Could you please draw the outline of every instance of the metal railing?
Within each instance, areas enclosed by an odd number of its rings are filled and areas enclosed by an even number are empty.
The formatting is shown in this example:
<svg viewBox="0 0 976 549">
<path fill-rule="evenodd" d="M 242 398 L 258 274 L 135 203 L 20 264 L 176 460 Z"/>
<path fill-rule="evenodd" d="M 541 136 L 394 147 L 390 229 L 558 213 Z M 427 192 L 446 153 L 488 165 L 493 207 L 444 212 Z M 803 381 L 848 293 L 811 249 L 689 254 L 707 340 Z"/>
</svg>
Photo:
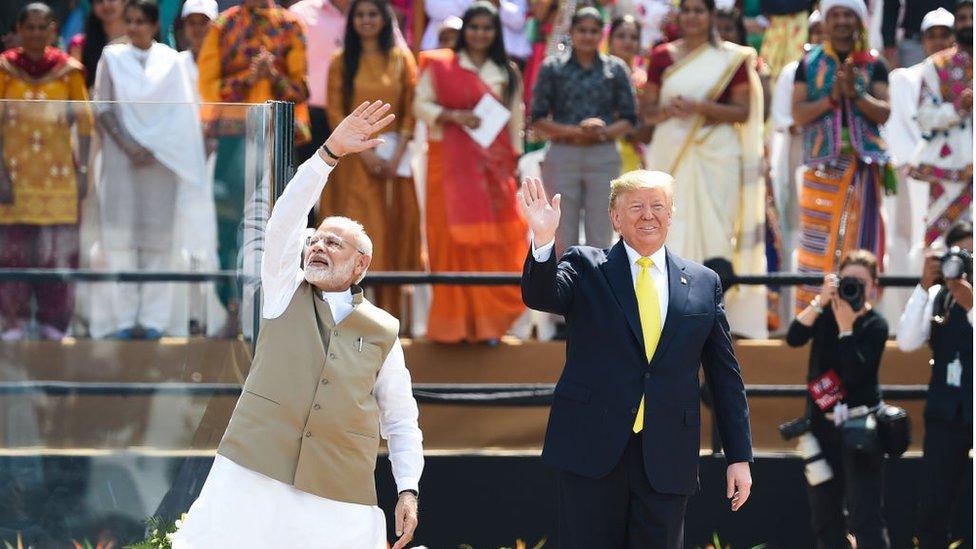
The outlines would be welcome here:
<svg viewBox="0 0 976 549">
<path fill-rule="evenodd" d="M 259 282 L 259 277 L 234 271 L 188 272 L 160 271 L 104 271 L 81 269 L 0 269 L 0 281 L 67 282 L 123 282 L 146 283 L 177 282 L 225 282 L 230 281 Z M 522 273 L 480 272 L 443 272 L 435 273 L 396 271 L 369 272 L 361 285 L 408 284 L 487 285 L 519 285 Z M 727 280 L 728 285 L 819 285 L 823 279 L 823 274 L 805 274 L 785 272 L 774 272 L 763 274 L 735 275 Z M 892 275 L 881 275 L 878 285 L 892 287 L 912 287 L 921 280 L 916 276 Z"/>
<path fill-rule="evenodd" d="M 243 385 L 234 383 L 140 382 L 84 382 L 62 381 L 0 381 L 0 395 L 44 394 L 50 396 L 187 396 L 196 397 L 219 396 L 239 396 Z M 546 406 L 552 403 L 555 385 L 540 383 L 486 384 L 443 383 L 414 383 L 414 395 L 418 402 L 428 404 L 444 404 L 478 406 Z M 745 384 L 747 397 L 805 397 L 808 393 L 807 385 L 779 384 Z M 880 388 L 885 397 L 897 400 L 910 400 L 925 399 L 927 392 L 927 385 L 885 385 Z"/>
</svg>

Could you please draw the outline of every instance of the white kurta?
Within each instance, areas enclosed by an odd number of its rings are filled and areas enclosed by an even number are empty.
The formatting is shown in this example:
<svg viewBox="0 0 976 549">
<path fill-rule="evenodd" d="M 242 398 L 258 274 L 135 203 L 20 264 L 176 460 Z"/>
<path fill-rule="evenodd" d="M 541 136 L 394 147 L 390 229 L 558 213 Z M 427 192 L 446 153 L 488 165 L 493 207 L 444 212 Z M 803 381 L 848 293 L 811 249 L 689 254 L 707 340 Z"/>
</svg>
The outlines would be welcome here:
<svg viewBox="0 0 976 549">
<path fill-rule="evenodd" d="M 206 482 L 174 540 L 173 549 L 252 548 L 281 547 L 311 549 L 378 549 L 387 547 L 385 517 L 380 507 L 335 501 L 310 494 L 241 466 L 218 454 Z M 316 153 L 299 168 L 277 203 L 266 228 L 266 246 L 262 264 L 262 281 L 264 292 L 263 318 L 273 319 L 283 313 L 304 277 L 300 264 L 307 215 L 320 196 L 331 169 Z M 398 491 L 418 489 L 423 466 L 422 435 L 417 423 L 418 409 L 412 394 L 410 374 L 406 368 L 402 347 L 397 340 L 385 359 L 373 388 L 379 409 L 381 437 L 388 440 L 389 454 Z M 338 324 L 353 310 L 351 292 L 323 293 Z"/>
<path fill-rule="evenodd" d="M 928 197 L 928 185 L 907 177 L 907 165 L 921 137 L 921 129 L 917 120 L 919 98 L 922 85 L 922 64 L 896 69 L 889 74 L 889 88 L 891 111 L 889 118 L 882 128 L 884 138 L 897 168 L 898 188 L 897 194 L 883 197 L 882 206 L 885 217 L 886 245 L 886 272 L 895 275 L 919 275 L 921 271 L 921 258 L 910 254 L 913 244 L 924 241 L 924 220 Z M 879 310 L 891 326 L 896 326 L 904 305 L 911 295 L 911 288 L 886 288 L 878 304 Z"/>
</svg>

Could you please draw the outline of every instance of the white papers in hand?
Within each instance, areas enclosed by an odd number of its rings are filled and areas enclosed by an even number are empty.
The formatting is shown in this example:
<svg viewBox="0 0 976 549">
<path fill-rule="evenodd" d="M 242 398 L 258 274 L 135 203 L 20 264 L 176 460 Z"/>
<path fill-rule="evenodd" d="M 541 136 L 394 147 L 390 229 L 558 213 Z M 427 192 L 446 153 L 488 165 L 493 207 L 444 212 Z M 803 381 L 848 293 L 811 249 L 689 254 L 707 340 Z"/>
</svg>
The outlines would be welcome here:
<svg viewBox="0 0 976 549">
<path fill-rule="evenodd" d="M 478 128 L 473 130 L 465 126 L 464 128 L 471 138 L 483 148 L 487 149 L 492 144 L 499 133 L 507 124 L 511 116 L 510 111 L 489 93 L 485 93 L 472 111 L 481 120 Z"/>
</svg>

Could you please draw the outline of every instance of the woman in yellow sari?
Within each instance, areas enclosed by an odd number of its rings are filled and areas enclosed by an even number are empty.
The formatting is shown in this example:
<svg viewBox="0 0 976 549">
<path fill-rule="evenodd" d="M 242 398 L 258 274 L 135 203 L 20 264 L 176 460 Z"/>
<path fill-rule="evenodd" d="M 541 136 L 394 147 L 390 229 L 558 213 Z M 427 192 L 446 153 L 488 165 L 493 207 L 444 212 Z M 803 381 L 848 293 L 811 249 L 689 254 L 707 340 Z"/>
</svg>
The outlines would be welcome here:
<svg viewBox="0 0 976 549">
<path fill-rule="evenodd" d="M 764 224 L 765 190 L 761 171 L 763 106 L 760 80 L 755 70 L 755 50 L 719 40 L 714 29 L 715 0 L 681 0 L 678 21 L 683 38 L 657 47 L 652 52 L 643 101 L 644 122 L 655 125 L 654 135 L 646 156 L 647 168 L 671 173 L 676 178 L 675 201 L 678 210 L 669 239 L 668 247 L 682 257 L 700 262 L 713 258 L 729 259 L 736 273 L 765 273 Z M 748 337 L 766 337 L 766 291 L 762 286 L 737 286 L 725 294 L 728 315 L 733 332 Z"/>
</svg>

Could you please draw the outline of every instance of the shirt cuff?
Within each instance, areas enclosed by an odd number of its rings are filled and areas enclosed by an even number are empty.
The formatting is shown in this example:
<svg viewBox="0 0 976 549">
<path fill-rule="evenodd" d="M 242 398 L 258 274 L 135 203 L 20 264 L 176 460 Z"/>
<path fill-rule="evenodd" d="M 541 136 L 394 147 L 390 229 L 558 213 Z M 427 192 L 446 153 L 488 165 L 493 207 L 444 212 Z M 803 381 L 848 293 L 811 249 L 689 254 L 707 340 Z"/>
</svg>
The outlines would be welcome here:
<svg viewBox="0 0 976 549">
<path fill-rule="evenodd" d="M 326 163 L 319 153 L 319 149 L 316 149 L 315 153 L 302 165 L 304 165 L 309 167 L 322 177 L 328 177 L 334 167 Z"/>
<path fill-rule="evenodd" d="M 919 300 L 923 303 L 927 302 L 929 296 L 928 291 L 921 286 L 921 284 L 915 285 L 915 287 L 911 296 L 910 295 L 910 300 Z"/>
<path fill-rule="evenodd" d="M 538 248 L 537 249 L 533 240 L 533 247 L 532 251 L 534 259 L 538 262 L 545 262 L 549 260 L 551 256 L 554 247 L 555 239 L 546 244 Z"/>
<path fill-rule="evenodd" d="M 407 477 L 400 479 L 396 479 L 397 489 L 397 493 L 399 494 L 406 490 L 415 490 L 419 495 L 419 477 Z"/>
</svg>

